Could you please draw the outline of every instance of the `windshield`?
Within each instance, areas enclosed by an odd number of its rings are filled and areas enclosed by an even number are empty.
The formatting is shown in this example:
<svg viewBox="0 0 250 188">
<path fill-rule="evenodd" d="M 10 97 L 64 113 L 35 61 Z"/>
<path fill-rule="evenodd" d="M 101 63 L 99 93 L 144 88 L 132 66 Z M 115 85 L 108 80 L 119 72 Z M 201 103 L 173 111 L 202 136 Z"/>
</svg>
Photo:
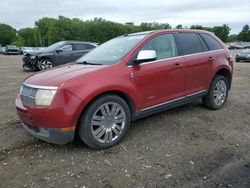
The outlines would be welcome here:
<svg viewBox="0 0 250 188">
<path fill-rule="evenodd" d="M 7 47 L 13 49 L 18 48 L 16 46 L 12 45 L 7 45 Z"/>
<path fill-rule="evenodd" d="M 59 47 L 63 45 L 61 44 L 64 44 L 64 42 L 58 42 L 46 48 L 46 50 L 51 51 L 55 50 Z"/>
<path fill-rule="evenodd" d="M 108 41 L 94 49 L 84 56 L 79 59 L 78 59 L 76 63 L 83 63 L 83 62 L 87 63 L 98 64 L 109 65 L 114 64 L 118 62 L 139 43 L 146 35 L 136 35 L 132 36 L 124 36 L 115 38 Z"/>
</svg>

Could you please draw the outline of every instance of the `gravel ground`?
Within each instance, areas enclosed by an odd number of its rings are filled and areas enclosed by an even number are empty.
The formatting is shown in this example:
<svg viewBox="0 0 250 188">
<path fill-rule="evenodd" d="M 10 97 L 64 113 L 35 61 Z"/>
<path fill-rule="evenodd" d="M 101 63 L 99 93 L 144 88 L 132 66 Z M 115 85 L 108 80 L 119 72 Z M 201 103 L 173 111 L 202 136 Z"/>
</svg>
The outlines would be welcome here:
<svg viewBox="0 0 250 188">
<path fill-rule="evenodd" d="M 25 132 L 16 114 L 14 102 L 16 95 L 19 91 L 20 84 L 24 78 L 32 73 L 23 71 L 21 67 L 22 63 L 21 56 L 8 56 L 0 55 L 0 107 L 0 187 L 80 187 L 225 187 L 250 188 L 250 77 L 250 63 L 239 63 L 235 64 L 233 83 L 228 100 L 224 108 L 218 111 L 213 111 L 203 108 L 201 101 L 199 100 L 187 105 L 163 112 L 134 122 L 128 134 L 121 144 L 105 150 L 96 151 L 89 148 L 78 139 L 68 145 L 60 146 L 46 143 L 35 138 Z M 232 51 L 233 55 L 238 51 Z"/>
</svg>

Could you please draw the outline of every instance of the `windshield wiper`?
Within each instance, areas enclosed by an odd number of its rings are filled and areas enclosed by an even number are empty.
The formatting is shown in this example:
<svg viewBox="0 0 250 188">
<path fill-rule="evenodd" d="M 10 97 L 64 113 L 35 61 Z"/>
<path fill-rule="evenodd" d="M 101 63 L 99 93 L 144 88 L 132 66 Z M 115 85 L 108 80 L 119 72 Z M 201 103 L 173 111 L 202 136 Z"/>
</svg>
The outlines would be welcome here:
<svg viewBox="0 0 250 188">
<path fill-rule="evenodd" d="M 76 64 L 80 64 L 89 65 L 104 65 L 100 63 L 93 63 L 85 61 L 81 62 L 76 62 Z"/>
</svg>

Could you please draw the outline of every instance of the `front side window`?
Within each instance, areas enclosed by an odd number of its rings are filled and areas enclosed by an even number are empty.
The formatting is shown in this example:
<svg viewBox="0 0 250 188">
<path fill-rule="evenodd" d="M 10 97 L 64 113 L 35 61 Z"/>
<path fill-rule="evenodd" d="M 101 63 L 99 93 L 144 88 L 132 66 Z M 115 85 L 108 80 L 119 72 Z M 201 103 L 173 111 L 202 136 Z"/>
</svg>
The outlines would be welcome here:
<svg viewBox="0 0 250 188">
<path fill-rule="evenodd" d="M 63 46 L 60 48 L 62 51 L 72 51 L 72 45 L 70 44 L 68 44 Z"/>
<path fill-rule="evenodd" d="M 198 53 L 203 52 L 203 48 L 201 44 L 201 42 L 196 33 L 177 33 L 178 38 L 181 45 L 182 56 L 183 55 L 185 55 Z"/>
<path fill-rule="evenodd" d="M 223 49 L 223 47 L 218 43 L 220 42 L 218 42 L 213 38 L 207 34 L 201 34 L 201 35 L 209 47 L 210 50 L 214 50 Z"/>
<path fill-rule="evenodd" d="M 161 35 L 154 38 L 147 43 L 145 45 L 141 50 L 152 50 L 156 51 L 157 60 L 165 59 L 177 56 L 177 50 L 175 40 L 173 35 L 171 34 L 164 34 L 166 35 Z"/>
</svg>

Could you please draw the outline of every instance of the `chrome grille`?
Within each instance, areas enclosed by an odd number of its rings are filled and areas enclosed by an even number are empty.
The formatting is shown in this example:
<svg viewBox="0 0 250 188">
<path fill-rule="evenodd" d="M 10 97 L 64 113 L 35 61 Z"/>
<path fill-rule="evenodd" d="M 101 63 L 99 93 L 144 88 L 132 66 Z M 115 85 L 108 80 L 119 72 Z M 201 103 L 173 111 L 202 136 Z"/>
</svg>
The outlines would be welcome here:
<svg viewBox="0 0 250 188">
<path fill-rule="evenodd" d="M 33 88 L 28 86 L 24 84 L 23 83 L 22 87 L 20 95 L 21 95 L 21 99 L 23 103 L 24 104 L 30 106 L 36 105 L 35 104 L 35 97 L 38 90 L 37 88 Z"/>
</svg>

